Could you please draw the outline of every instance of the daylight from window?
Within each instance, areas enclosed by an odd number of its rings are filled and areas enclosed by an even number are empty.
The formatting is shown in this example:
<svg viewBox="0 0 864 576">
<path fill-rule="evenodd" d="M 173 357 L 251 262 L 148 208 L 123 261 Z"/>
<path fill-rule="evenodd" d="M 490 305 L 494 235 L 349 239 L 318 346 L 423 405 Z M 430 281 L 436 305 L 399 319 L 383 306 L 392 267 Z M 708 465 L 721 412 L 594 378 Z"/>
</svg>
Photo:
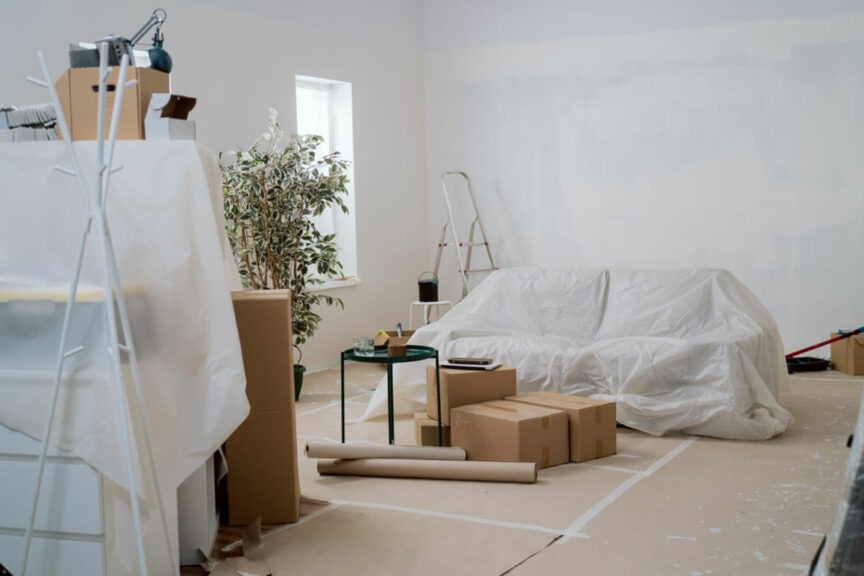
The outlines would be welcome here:
<svg viewBox="0 0 864 576">
<path fill-rule="evenodd" d="M 348 215 L 344 214 L 338 209 L 329 209 L 315 219 L 316 226 L 322 234 L 335 233 L 344 275 L 348 279 L 357 277 L 354 187 L 353 125 L 352 110 L 351 83 L 305 76 L 296 76 L 297 128 L 298 134 L 314 134 L 322 136 L 324 140 L 318 149 L 318 157 L 337 151 L 350 163 L 348 170 L 348 197 L 345 202 L 349 210 Z"/>
</svg>

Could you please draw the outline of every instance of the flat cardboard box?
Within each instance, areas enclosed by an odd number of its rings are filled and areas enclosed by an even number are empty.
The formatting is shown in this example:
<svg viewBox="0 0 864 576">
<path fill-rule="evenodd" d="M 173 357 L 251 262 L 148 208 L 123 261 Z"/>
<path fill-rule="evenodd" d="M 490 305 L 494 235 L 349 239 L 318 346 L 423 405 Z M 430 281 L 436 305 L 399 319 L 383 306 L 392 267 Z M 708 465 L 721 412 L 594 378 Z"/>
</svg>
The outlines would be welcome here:
<svg viewBox="0 0 864 576">
<path fill-rule="evenodd" d="M 415 443 L 420 446 L 438 446 L 438 424 L 436 420 L 428 417 L 426 413 L 414 413 L 415 433 Z M 442 425 L 442 432 L 443 446 L 451 446 L 450 431 L 450 427 Z"/>
<path fill-rule="evenodd" d="M 503 399 L 507 396 L 516 394 L 517 389 L 516 370 L 512 367 L 503 365 L 490 371 L 467 370 L 440 368 L 440 384 L 442 424 L 450 425 L 450 411 L 456 407 L 493 400 Z M 431 419 L 438 419 L 436 391 L 435 366 L 427 366 L 427 413 Z"/>
<path fill-rule="evenodd" d="M 466 450 L 468 460 L 519 462 L 535 462 L 540 469 L 568 462 L 569 456 L 568 417 L 564 411 L 521 403 L 496 400 L 488 402 L 461 406 L 451 411 L 451 443 Z"/>
<path fill-rule="evenodd" d="M 145 119 L 145 131 L 147 140 L 196 140 L 195 122 L 187 119 L 189 113 L 194 107 L 197 99 L 176 94 L 154 93 L 151 97 Z"/>
<path fill-rule="evenodd" d="M 617 449 L 616 442 L 617 433 L 616 410 L 616 402 L 548 392 L 536 392 L 507 397 L 506 400 L 551 408 L 565 411 L 569 416 L 570 452 L 570 462 L 582 462 L 615 454 Z"/>
<path fill-rule="evenodd" d="M 852 375 L 864 375 L 864 334 L 858 334 L 831 344 L 831 360 L 834 364 L 834 368 L 839 371 Z M 832 333 L 832 337 L 840 336 L 840 333 Z"/>
<path fill-rule="evenodd" d="M 236 292 L 232 294 L 247 383 L 246 389 L 251 408 L 250 415 L 227 440 L 225 446 L 228 465 L 228 524 L 248 524 L 260 516 L 264 523 L 296 522 L 299 518 L 300 494 L 298 471 L 293 379 L 292 341 L 290 310 L 290 292 L 286 290 Z"/>
<path fill-rule="evenodd" d="M 65 71 L 55 84 L 59 99 L 73 140 L 97 140 L 98 78 L 99 68 L 72 68 Z M 144 123 L 152 93 L 170 93 L 170 75 L 148 68 L 129 67 L 127 71 L 127 81 L 135 79 L 137 83 L 125 88 L 118 124 L 117 140 L 144 139 L 145 133 Z M 107 79 L 105 129 L 107 139 L 119 71 L 119 67 L 115 66 Z M 58 129 L 58 139 L 62 137 Z"/>
</svg>

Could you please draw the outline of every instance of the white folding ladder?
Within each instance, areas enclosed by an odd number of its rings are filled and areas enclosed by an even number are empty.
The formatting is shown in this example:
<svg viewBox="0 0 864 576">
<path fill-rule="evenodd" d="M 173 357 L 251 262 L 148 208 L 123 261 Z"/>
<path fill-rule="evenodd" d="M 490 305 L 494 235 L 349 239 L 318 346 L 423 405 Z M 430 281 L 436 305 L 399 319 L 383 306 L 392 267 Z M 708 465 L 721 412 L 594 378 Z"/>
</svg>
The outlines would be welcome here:
<svg viewBox="0 0 864 576">
<path fill-rule="evenodd" d="M 451 244 L 455 247 L 458 266 L 458 274 L 462 287 L 462 293 L 460 299 L 465 297 L 469 291 L 469 274 L 490 272 L 497 269 L 491 251 L 479 212 L 469 177 L 464 171 L 446 171 L 441 174 L 441 184 L 448 215 L 447 221 L 442 227 L 440 239 L 438 245 L 434 271 L 437 278 L 444 247 Z M 455 175 L 464 179 L 466 189 L 470 198 L 474 216 L 470 224 L 468 242 L 463 244 L 459 241 L 453 214 L 453 210 L 447 186 L 447 178 Z M 485 247 L 489 263 L 489 268 L 471 268 L 473 247 Z M 475 234 L 478 229 L 480 238 L 475 241 Z M 448 241 L 447 232 L 450 228 L 450 238 Z M 463 247 L 466 249 L 463 259 Z"/>
</svg>

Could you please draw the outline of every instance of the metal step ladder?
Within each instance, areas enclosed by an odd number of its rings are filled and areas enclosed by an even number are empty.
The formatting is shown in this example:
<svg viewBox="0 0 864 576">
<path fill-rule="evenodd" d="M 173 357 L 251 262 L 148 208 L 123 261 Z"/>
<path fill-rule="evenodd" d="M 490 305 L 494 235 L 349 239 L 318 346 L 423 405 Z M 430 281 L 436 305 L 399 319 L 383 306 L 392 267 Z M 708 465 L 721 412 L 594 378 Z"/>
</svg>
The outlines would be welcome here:
<svg viewBox="0 0 864 576">
<path fill-rule="evenodd" d="M 444 248 L 452 244 L 456 249 L 456 253 L 458 265 L 458 273 L 462 286 L 461 300 L 469 293 L 469 278 L 471 274 L 486 273 L 499 269 L 495 264 L 479 212 L 470 179 L 465 172 L 457 171 L 444 171 L 440 178 L 448 216 L 447 220 L 442 227 L 440 239 L 438 244 L 434 272 L 437 278 Z M 457 234 L 450 195 L 447 186 L 448 177 L 460 177 L 464 180 L 467 191 L 471 201 L 474 217 L 470 225 L 467 244 L 460 242 Z M 489 263 L 489 268 L 472 268 L 472 253 L 474 247 L 481 247 L 485 248 Z M 479 230 L 479 239 L 475 239 L 476 230 Z M 449 227 L 450 233 L 450 238 L 446 235 Z M 466 248 L 465 253 L 463 259 L 463 248 Z"/>
</svg>

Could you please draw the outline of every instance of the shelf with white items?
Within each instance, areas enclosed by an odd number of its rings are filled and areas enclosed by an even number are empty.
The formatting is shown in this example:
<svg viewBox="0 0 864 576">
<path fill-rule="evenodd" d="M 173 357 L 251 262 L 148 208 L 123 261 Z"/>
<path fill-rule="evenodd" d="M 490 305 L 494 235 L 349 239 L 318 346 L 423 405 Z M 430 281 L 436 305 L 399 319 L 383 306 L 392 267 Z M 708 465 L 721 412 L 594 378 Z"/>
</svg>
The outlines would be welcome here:
<svg viewBox="0 0 864 576">
<path fill-rule="evenodd" d="M 73 573 L 78 574 L 104 574 L 103 548 L 105 537 L 104 509 L 102 501 L 102 478 L 98 472 L 82 460 L 69 453 L 50 446 L 45 459 L 42 494 L 34 521 L 30 570 L 35 574 Z M 38 461 L 42 443 L 21 433 L 0 425 L 0 482 L 5 494 L 26 494 L 32 489 L 33 465 Z M 31 503 L 27 498 L 0 498 L 0 563 L 11 568 L 23 564 L 21 540 L 26 535 Z"/>
</svg>

